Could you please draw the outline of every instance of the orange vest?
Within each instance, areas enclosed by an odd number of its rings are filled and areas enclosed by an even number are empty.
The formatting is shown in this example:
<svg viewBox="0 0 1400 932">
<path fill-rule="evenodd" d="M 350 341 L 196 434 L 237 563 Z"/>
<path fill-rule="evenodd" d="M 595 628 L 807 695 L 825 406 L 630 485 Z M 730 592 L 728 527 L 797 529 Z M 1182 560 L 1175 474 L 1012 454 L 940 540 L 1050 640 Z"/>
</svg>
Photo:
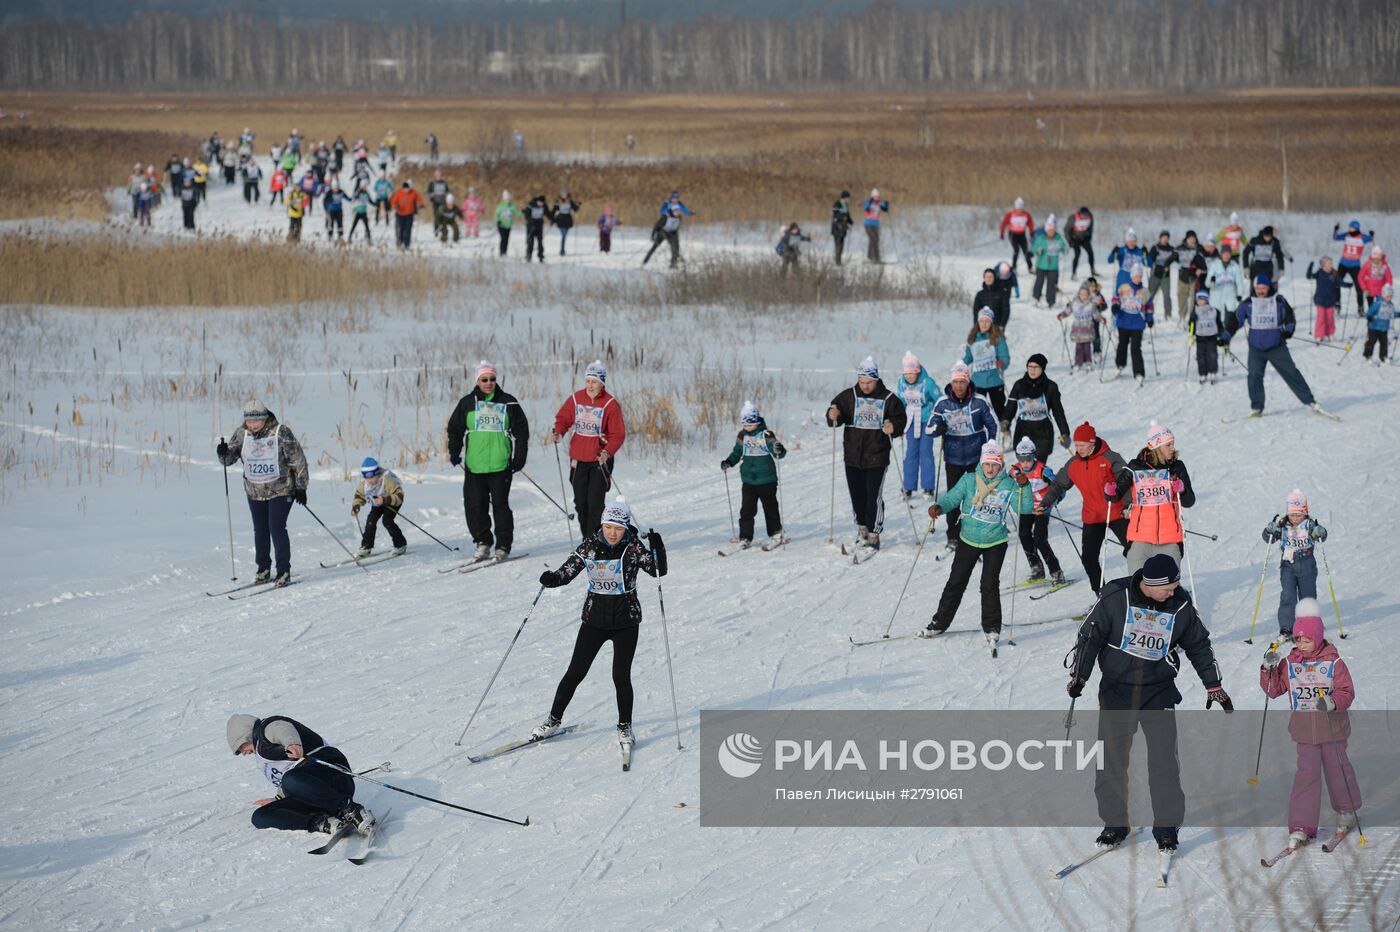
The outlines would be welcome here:
<svg viewBox="0 0 1400 932">
<path fill-rule="evenodd" d="M 1131 509 L 1127 536 L 1130 541 L 1158 544 L 1182 543 L 1183 539 L 1179 500 L 1172 488 L 1173 481 L 1168 469 L 1132 469 L 1134 480 L 1129 493 Z"/>
</svg>

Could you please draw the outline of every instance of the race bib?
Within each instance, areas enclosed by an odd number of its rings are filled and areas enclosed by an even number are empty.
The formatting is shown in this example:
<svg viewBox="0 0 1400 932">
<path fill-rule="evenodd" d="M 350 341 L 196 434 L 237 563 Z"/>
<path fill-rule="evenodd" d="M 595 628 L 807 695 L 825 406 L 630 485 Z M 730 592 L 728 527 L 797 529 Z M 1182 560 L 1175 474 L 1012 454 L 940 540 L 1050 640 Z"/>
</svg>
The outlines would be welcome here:
<svg viewBox="0 0 1400 932">
<path fill-rule="evenodd" d="M 1252 306 L 1249 321 L 1251 329 L 1264 330 L 1277 330 L 1280 323 L 1277 297 L 1261 298 L 1256 297 L 1252 301 Z"/>
<path fill-rule="evenodd" d="M 1017 399 L 1017 408 L 1018 418 L 1023 421 L 1039 421 L 1046 420 L 1049 415 L 1048 406 L 1044 396 L 1037 396 L 1032 398 L 1023 398 Z"/>
<path fill-rule="evenodd" d="M 1291 708 L 1297 711 L 1316 711 L 1318 701 L 1322 696 L 1331 695 L 1333 688 L 1333 674 L 1335 661 L 1288 663 L 1288 677 Z"/>
<path fill-rule="evenodd" d="M 1359 261 L 1362 256 L 1364 248 L 1364 241 L 1360 240 L 1353 240 L 1349 238 L 1343 241 L 1342 254 L 1343 260 L 1350 261 Z"/>
<path fill-rule="evenodd" d="M 742 440 L 742 452 L 744 457 L 761 457 L 766 458 L 770 456 L 765 439 L 755 431 L 755 435 L 745 435 Z"/>
<path fill-rule="evenodd" d="M 1183 248 L 1176 251 L 1177 260 L 1180 265 L 1184 267 L 1189 265 L 1193 260 L 1196 254 L 1195 250 L 1187 248 Z"/>
<path fill-rule="evenodd" d="M 1172 485 L 1169 471 L 1164 468 L 1154 470 L 1134 470 L 1134 505 L 1138 507 L 1169 505 L 1172 498 Z"/>
<path fill-rule="evenodd" d="M 1076 216 L 1073 220 L 1073 229 L 1077 232 L 1084 232 L 1088 230 L 1092 222 L 1092 218 Z"/>
<path fill-rule="evenodd" d="M 884 399 L 856 397 L 854 401 L 854 409 L 853 426 L 858 429 L 880 430 L 883 423 Z"/>
<path fill-rule="evenodd" d="M 947 432 L 954 436 L 969 436 L 974 433 L 973 422 L 970 410 L 966 408 L 959 408 L 942 416 L 947 426 Z"/>
<path fill-rule="evenodd" d="M 576 436 L 589 437 L 601 437 L 604 407 L 589 406 L 576 403 L 574 428 Z"/>
<path fill-rule="evenodd" d="M 1122 638 L 1119 649 L 1133 656 L 1150 661 L 1159 661 L 1165 658 L 1169 648 L 1175 619 L 1175 614 L 1128 605 Z"/>
<path fill-rule="evenodd" d="M 1213 337 L 1218 335 L 1218 330 L 1216 314 L 1207 307 L 1206 312 L 1198 314 L 1196 322 L 1196 334 L 1200 337 Z"/>
<path fill-rule="evenodd" d="M 906 383 L 902 390 L 902 397 L 907 407 L 920 408 L 923 401 L 924 395 L 922 387 L 918 384 L 910 385 Z"/>
<path fill-rule="evenodd" d="M 996 369 L 996 348 L 988 341 L 979 341 L 971 345 L 972 362 L 971 367 L 973 372 L 986 372 Z"/>
<path fill-rule="evenodd" d="M 964 516 L 992 525 L 1004 525 L 1006 513 L 1008 509 L 1011 496 L 1011 490 L 999 490 L 985 496 L 979 504 L 969 513 Z"/>
<path fill-rule="evenodd" d="M 385 493 L 384 488 L 385 483 L 383 474 L 371 479 L 364 479 L 364 496 L 372 505 L 375 499 L 383 497 Z"/>
<path fill-rule="evenodd" d="M 1285 525 L 1282 536 L 1283 546 L 1283 556 L 1286 561 L 1293 561 L 1296 557 L 1309 554 L 1312 549 L 1310 530 L 1306 522 L 1297 526 Z"/>
<path fill-rule="evenodd" d="M 474 430 L 480 432 L 493 432 L 500 433 L 506 431 L 506 405 L 502 403 L 490 402 L 478 399 L 476 403 L 476 412 Z"/>
<path fill-rule="evenodd" d="M 1012 231 L 1020 234 L 1026 230 L 1028 218 L 1026 215 L 1013 215 L 1010 219 L 1009 226 Z"/>
<path fill-rule="evenodd" d="M 296 760 L 275 761 L 264 758 L 259 755 L 257 759 L 260 768 L 265 778 L 274 786 L 281 789 L 283 778 L 287 772 L 299 765 L 302 761 Z"/>
<path fill-rule="evenodd" d="M 607 595 L 626 594 L 621 558 L 609 560 L 584 560 L 588 579 L 588 592 Z"/>
<path fill-rule="evenodd" d="M 265 484 L 274 482 L 281 477 L 278 449 L 280 430 L 274 430 L 267 437 L 257 438 L 250 433 L 245 432 L 241 452 L 241 458 L 244 465 L 244 476 L 247 481 L 254 484 Z"/>
<path fill-rule="evenodd" d="M 1142 316 L 1142 302 L 1136 295 L 1120 298 L 1119 307 L 1121 313 L 1137 316 Z"/>
</svg>

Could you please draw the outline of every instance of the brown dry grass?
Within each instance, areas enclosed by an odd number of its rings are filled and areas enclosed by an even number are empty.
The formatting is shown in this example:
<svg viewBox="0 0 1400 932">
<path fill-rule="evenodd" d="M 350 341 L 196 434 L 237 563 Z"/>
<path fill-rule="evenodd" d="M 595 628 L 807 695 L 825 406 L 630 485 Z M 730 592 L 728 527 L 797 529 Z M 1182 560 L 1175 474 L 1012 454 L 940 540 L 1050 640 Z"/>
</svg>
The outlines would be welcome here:
<svg viewBox="0 0 1400 932">
<path fill-rule="evenodd" d="M 1290 206 L 1299 209 L 1390 209 L 1400 206 L 1400 161 L 1378 157 L 1393 145 L 1392 125 L 1400 118 L 1400 92 L 1317 93 L 1304 90 L 1180 97 L 1128 94 L 1097 98 L 1076 94 L 1043 95 L 1031 100 L 1013 95 L 800 95 L 779 99 L 740 95 L 434 99 L 150 97 L 32 94 L 18 101 L 37 123 L 54 126 L 123 129 L 206 137 L 216 128 L 227 138 L 249 125 L 259 134 L 258 152 L 296 125 L 310 139 L 365 136 L 373 145 L 389 127 L 398 131 L 402 153 L 422 153 L 425 132 L 437 132 L 445 152 L 475 151 L 490 156 L 486 165 L 448 169 L 455 188 L 474 183 L 490 205 L 503 187 L 519 194 L 569 187 L 591 217 L 603 201 L 612 201 L 632 224 L 649 223 L 664 193 L 677 186 L 705 220 L 779 221 L 818 218 L 842 186 L 859 195 L 875 184 L 897 204 L 1003 204 L 1016 195 L 1059 212 L 1083 202 L 1102 208 L 1282 206 L 1282 140 L 1288 152 Z M 516 127 L 525 132 L 530 153 L 566 153 L 579 159 L 559 164 L 512 160 L 507 139 Z M 132 158 L 114 157 L 105 183 L 120 184 Z M 629 155 L 622 144 L 627 133 L 637 136 L 637 150 Z"/>
<path fill-rule="evenodd" d="M 0 267 L 10 271 L 0 303 L 23 305 L 54 305 L 114 308 L 188 306 L 211 307 L 273 305 L 403 294 L 422 296 L 442 291 L 450 280 L 443 271 L 417 262 L 378 262 L 359 256 L 320 253 L 276 242 L 205 236 L 193 242 L 133 243 L 104 236 L 57 237 L 12 235 L 0 237 Z"/>
<path fill-rule="evenodd" d="M 16 219 L 43 216 L 100 220 L 111 212 L 104 193 L 112 187 L 124 187 L 134 162 L 163 169 L 172 153 L 193 154 L 194 139 L 190 136 L 147 129 L 126 130 L 69 128 L 60 126 L 18 125 L 0 129 L 0 219 Z"/>
</svg>

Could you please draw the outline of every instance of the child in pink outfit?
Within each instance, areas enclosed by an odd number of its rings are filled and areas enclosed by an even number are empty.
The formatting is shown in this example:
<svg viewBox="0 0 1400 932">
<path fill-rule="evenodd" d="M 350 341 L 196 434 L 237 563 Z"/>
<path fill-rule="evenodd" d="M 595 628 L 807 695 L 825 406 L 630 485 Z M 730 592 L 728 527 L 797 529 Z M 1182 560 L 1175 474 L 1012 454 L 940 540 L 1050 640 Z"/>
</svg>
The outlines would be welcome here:
<svg viewBox="0 0 1400 932">
<path fill-rule="evenodd" d="M 1371 249 L 1370 260 L 1362 265 L 1358 278 L 1359 283 L 1365 295 L 1364 302 L 1360 304 L 1359 313 L 1363 315 L 1370 303 L 1379 297 L 1385 284 L 1393 284 L 1393 275 L 1383 250 L 1378 245 Z"/>
<path fill-rule="evenodd" d="M 615 228 L 621 226 L 622 222 L 615 213 L 611 204 L 604 204 L 597 222 L 597 227 L 599 235 L 599 247 L 601 252 L 610 254 L 612 234 Z"/>
<path fill-rule="evenodd" d="M 479 223 L 482 205 L 474 187 L 468 187 L 468 195 L 462 204 L 464 231 L 464 235 L 479 239 Z"/>
<path fill-rule="evenodd" d="M 1284 659 L 1274 647 L 1265 656 L 1260 673 L 1260 686 L 1270 698 L 1287 695 L 1293 712 L 1289 721 L 1289 734 L 1297 747 L 1297 766 L 1289 801 L 1289 848 L 1297 848 L 1317 835 L 1322 783 L 1325 777 L 1331 807 L 1339 816 L 1339 830 L 1355 825 L 1355 813 L 1361 803 L 1356 775 L 1345 750 L 1350 732 L 1347 710 L 1356 698 L 1351 676 L 1334 645 L 1325 639 L 1321 610 L 1315 599 L 1300 599 L 1293 627 L 1294 647 Z"/>
</svg>

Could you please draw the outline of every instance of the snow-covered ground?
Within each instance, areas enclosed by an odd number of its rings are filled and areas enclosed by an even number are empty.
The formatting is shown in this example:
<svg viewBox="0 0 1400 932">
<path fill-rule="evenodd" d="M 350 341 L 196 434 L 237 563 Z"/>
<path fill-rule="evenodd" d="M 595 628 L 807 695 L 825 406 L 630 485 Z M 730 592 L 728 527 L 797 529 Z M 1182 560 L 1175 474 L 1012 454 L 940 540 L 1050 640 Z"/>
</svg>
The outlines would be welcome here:
<svg viewBox="0 0 1400 932">
<path fill-rule="evenodd" d="M 319 928 L 1093 928 L 1392 928 L 1400 909 L 1400 832 L 1368 826 L 1369 846 L 1304 854 L 1266 873 L 1256 863 L 1283 843 L 1286 828 L 1220 831 L 1186 826 L 1171 889 L 1155 889 L 1147 844 L 1058 882 L 1047 871 L 1086 852 L 1097 830 L 723 829 L 699 827 L 697 729 L 700 709 L 1062 709 L 1071 623 L 1029 628 L 993 662 L 971 638 L 852 650 L 847 639 L 882 632 L 915 555 L 913 529 L 888 480 L 885 552 L 858 568 L 828 547 L 832 442 L 820 414 L 869 352 L 893 379 L 906 348 L 943 374 L 967 332 L 968 308 L 907 303 L 756 312 L 724 308 L 645 310 L 571 299 L 573 289 L 667 271 L 634 269 L 646 230 L 627 228 L 612 258 L 600 257 L 585 225 L 570 257 L 541 268 L 493 260 L 495 237 L 422 254 L 489 270 L 503 294 L 466 294 L 428 305 L 136 311 L 4 310 L 7 364 L 0 427 L 0 566 L 0 704 L 8 829 L 0 846 L 0 923 L 16 929 L 249 928 L 292 923 Z M 455 558 L 410 528 L 411 555 L 369 570 L 316 568 L 341 551 L 303 511 L 292 517 L 293 567 L 305 584 L 240 603 L 205 596 L 230 576 L 222 477 L 211 447 L 235 426 L 243 395 L 255 391 L 305 440 L 313 476 L 308 504 L 349 544 L 355 536 L 343 463 L 376 454 L 408 481 L 406 515 L 449 543 L 466 544 L 458 479 L 439 455 L 423 465 L 403 461 L 433 444 L 462 384 L 461 367 L 491 357 L 541 433 L 593 342 L 618 349 L 610 383 L 624 398 L 643 388 L 673 400 L 687 439 L 639 456 L 624 446 L 616 474 L 642 525 L 663 531 L 672 555 L 664 592 L 685 751 L 675 749 L 655 585 L 642 585 L 645 621 L 635 669 L 637 749 L 633 773 L 619 772 L 607 660 L 601 657 L 567 713 L 578 733 L 477 766 L 465 754 L 521 736 L 545 714 L 577 627 L 581 587 L 545 592 L 462 748 L 453 744 L 535 593 L 537 573 L 569 549 L 561 515 L 523 480 L 515 484 L 518 561 L 464 576 L 436 572 Z M 1199 494 L 1188 525 L 1220 537 L 1192 548 L 1195 588 L 1236 706 L 1257 710 L 1260 643 L 1245 645 L 1263 551 L 1258 532 L 1297 485 L 1325 523 L 1359 709 L 1389 709 L 1400 679 L 1382 644 L 1396 608 L 1381 534 L 1386 486 L 1377 466 L 1400 453 L 1392 422 L 1395 369 L 1363 367 L 1358 354 L 1294 343 L 1293 354 L 1336 423 L 1303 412 L 1275 375 L 1268 378 L 1270 419 L 1225 425 L 1220 418 L 1247 413 L 1243 370 L 1228 360 L 1216 387 L 1184 379 L 1185 335 L 1163 322 L 1144 389 L 1066 372 L 1057 322 L 1022 299 L 1009 332 L 1015 373 L 1032 351 L 1049 355 L 1072 425 L 1088 418 L 1119 451 L 1137 450 L 1152 419 L 1172 427 Z M 231 711 L 289 714 L 315 727 L 361 768 L 392 760 L 389 783 L 530 822 L 528 829 L 476 818 L 366 785 L 358 798 L 388 818 L 381 856 L 363 868 L 305 856 L 311 836 L 251 830 L 250 801 L 267 793 L 255 769 L 228 754 L 222 725 Z M 782 469 L 790 548 L 716 558 L 730 531 L 720 470 L 738 400 L 715 436 L 702 424 L 703 391 L 750 390 L 792 452 Z M 919 258 L 970 290 L 1002 247 L 983 244 L 991 210 L 926 211 L 897 221 L 895 274 Z M 214 182 L 199 225 L 240 235 L 284 230 L 284 212 L 251 207 Z M 927 622 L 949 565 L 922 559 L 893 625 L 903 632 Z M 703 228 L 684 248 L 696 257 L 729 249 L 775 261 L 768 231 Z M 1110 227 L 1218 229 L 1223 219 L 1206 209 L 1172 218 L 1100 216 L 1102 258 Z M 1334 218 L 1289 214 L 1280 225 L 1295 256 L 1322 251 Z M 1084 606 L 1083 584 L 1039 602 L 1017 599 L 1016 621 L 1060 617 Z M 232 474 L 238 576 L 251 576 L 251 527 Z M 552 450 L 534 444 L 526 471 L 557 497 Z M 1270 573 L 1258 630 L 1272 632 L 1276 582 Z M 1307 283 L 1290 274 L 1284 290 L 1307 317 Z M 1069 541 L 1057 530 L 1051 540 L 1067 569 L 1079 572 Z M 850 535 L 849 505 L 838 483 L 835 530 Z M 1182 675 L 1186 708 L 1204 705 L 1200 682 Z M 178 236 L 179 213 L 165 209 L 153 234 Z M 975 586 L 954 627 L 976 627 Z M 512 295 L 536 292 L 511 319 Z M 1245 215 L 1246 227 L 1281 218 Z"/>
</svg>

